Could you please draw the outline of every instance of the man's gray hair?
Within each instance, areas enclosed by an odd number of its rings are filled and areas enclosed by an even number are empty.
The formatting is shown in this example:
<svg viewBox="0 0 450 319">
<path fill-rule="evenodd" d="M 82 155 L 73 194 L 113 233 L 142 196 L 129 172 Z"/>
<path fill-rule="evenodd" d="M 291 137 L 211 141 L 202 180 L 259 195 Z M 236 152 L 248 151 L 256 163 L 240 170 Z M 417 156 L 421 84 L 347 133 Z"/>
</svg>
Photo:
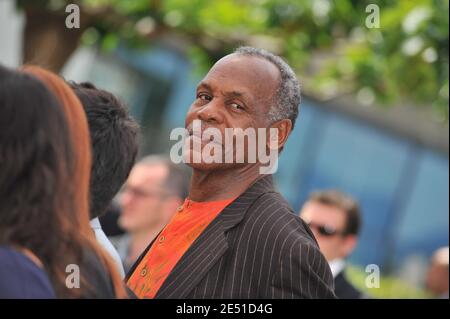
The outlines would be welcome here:
<svg viewBox="0 0 450 319">
<path fill-rule="evenodd" d="M 234 53 L 246 56 L 252 56 L 262 58 L 274 64 L 278 69 L 281 75 L 281 80 L 274 98 L 274 104 L 272 105 L 268 115 L 270 121 L 273 122 L 283 119 L 290 119 L 292 123 L 292 128 L 294 127 L 298 114 L 298 110 L 301 98 L 300 86 L 297 77 L 292 69 L 282 58 L 262 49 L 244 46 L 236 49 Z"/>
</svg>

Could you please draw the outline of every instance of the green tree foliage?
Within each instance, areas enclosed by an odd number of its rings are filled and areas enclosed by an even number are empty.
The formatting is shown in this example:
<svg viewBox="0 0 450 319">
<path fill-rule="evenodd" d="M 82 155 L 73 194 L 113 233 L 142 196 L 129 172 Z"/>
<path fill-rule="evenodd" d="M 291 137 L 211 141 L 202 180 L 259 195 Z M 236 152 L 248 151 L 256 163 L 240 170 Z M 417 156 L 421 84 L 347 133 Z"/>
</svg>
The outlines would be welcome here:
<svg viewBox="0 0 450 319">
<path fill-rule="evenodd" d="M 62 11 L 67 3 L 74 2 L 79 4 L 82 11 L 82 18 L 89 22 L 83 39 L 88 42 L 101 41 L 103 48 L 107 50 L 114 49 L 121 40 L 138 47 L 168 36 L 174 36 L 200 64 L 204 68 L 239 45 L 251 45 L 265 48 L 284 56 L 302 78 L 304 89 L 307 93 L 325 99 L 345 94 L 356 94 L 362 102 L 389 105 L 400 102 L 429 107 L 440 121 L 448 122 L 449 88 L 448 36 L 449 28 L 449 2 L 444 0 L 399 0 L 395 1 L 379 0 L 358 1 L 354 0 L 217 0 L 80 0 L 76 1 L 60 0 L 18 0 L 21 7 L 37 6 L 52 11 Z M 365 10 L 370 3 L 379 6 L 380 20 L 379 28 L 367 28 L 366 19 L 372 13 Z"/>
</svg>

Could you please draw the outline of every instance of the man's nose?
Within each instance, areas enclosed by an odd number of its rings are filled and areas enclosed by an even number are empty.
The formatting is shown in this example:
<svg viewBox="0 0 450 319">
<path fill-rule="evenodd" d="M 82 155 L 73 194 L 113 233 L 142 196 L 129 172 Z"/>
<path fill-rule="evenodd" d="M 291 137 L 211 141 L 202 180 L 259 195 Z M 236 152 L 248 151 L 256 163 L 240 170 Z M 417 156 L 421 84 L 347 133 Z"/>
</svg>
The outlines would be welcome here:
<svg viewBox="0 0 450 319">
<path fill-rule="evenodd" d="M 223 120 L 223 113 L 222 115 L 223 110 L 222 110 L 220 101 L 218 99 L 214 99 L 209 102 L 209 103 L 205 105 L 199 110 L 198 109 L 197 115 L 199 119 L 207 123 L 221 123 Z"/>
</svg>

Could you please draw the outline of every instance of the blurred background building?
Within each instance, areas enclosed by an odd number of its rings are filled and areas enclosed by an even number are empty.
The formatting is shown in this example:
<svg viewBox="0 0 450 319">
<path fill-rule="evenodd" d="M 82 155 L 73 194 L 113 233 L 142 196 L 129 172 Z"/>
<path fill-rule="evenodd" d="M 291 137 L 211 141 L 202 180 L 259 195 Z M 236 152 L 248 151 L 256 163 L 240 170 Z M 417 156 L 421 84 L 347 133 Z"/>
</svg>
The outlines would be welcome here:
<svg viewBox="0 0 450 319">
<path fill-rule="evenodd" d="M 295 67 L 304 88 L 304 96 L 297 125 L 282 155 L 276 178 L 279 189 L 297 212 L 311 191 L 322 189 L 336 188 L 353 195 L 360 202 L 363 214 L 363 230 L 358 246 L 350 259 L 351 263 L 362 268 L 369 264 L 378 264 L 383 274 L 399 277 L 416 286 L 422 285 L 430 255 L 440 247 L 449 245 L 448 43 L 448 1 L 430 1 L 372 1 L 356 5 L 351 1 L 248 1 L 249 5 L 239 5 L 240 1 L 218 1 L 213 5 L 205 1 L 111 1 L 71 1 L 80 4 L 82 29 L 73 34 L 64 27 L 66 1 L 24 1 L 0 0 L 0 62 L 13 67 L 25 62 L 36 62 L 51 67 L 70 80 L 89 81 L 116 94 L 126 101 L 142 127 L 141 156 L 153 153 L 168 153 L 174 142 L 168 139 L 172 128 L 184 126 L 184 116 L 194 97 L 196 84 L 212 62 L 241 44 L 255 45 L 280 53 Z M 368 14 L 365 9 L 369 3 L 378 3 L 380 10 L 380 28 L 371 29 L 364 25 Z M 64 61 L 52 66 L 47 61 Z M 74 42 L 72 50 L 65 42 Z M 202 26 L 200 18 L 210 23 Z"/>
</svg>

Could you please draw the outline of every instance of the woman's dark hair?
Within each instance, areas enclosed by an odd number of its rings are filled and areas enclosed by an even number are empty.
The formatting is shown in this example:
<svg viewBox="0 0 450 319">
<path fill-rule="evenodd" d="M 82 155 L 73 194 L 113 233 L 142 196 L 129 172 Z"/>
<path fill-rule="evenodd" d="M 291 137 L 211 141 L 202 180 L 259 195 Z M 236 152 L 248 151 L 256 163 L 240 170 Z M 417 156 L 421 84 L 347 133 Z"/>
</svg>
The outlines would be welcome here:
<svg viewBox="0 0 450 319">
<path fill-rule="evenodd" d="M 91 158 L 89 135 L 86 117 L 79 101 L 71 89 L 56 75 L 37 67 L 24 67 L 24 72 L 17 72 L 0 67 L 0 161 L 2 165 L 0 172 L 0 244 L 15 246 L 29 250 L 39 258 L 48 272 L 58 297 L 75 297 L 88 296 L 95 287 L 91 287 L 87 281 L 84 269 L 80 269 L 80 277 L 81 289 L 67 289 L 66 284 L 66 266 L 73 264 L 85 267 L 86 256 L 93 255 L 101 261 L 114 284 L 116 296 L 125 297 L 125 290 L 115 267 L 110 259 L 98 245 L 89 226 L 88 197 Z"/>
<path fill-rule="evenodd" d="M 81 103 L 73 91 L 62 78 L 52 72 L 36 66 L 26 66 L 22 68 L 24 72 L 34 75 L 47 86 L 56 97 L 60 105 L 66 120 L 72 149 L 72 164 L 69 168 L 69 178 L 65 181 L 69 188 L 65 198 L 68 202 L 70 206 L 67 215 L 63 216 L 66 222 L 63 228 L 69 228 L 73 245 L 82 247 L 86 255 L 91 253 L 101 261 L 107 274 L 111 278 L 116 297 L 122 298 L 126 298 L 127 294 L 123 283 L 120 277 L 117 267 L 109 255 L 97 242 L 89 223 L 89 184 L 91 168 L 91 146 L 87 119 Z M 80 273 L 84 270 L 84 274 L 80 274 L 81 278 L 84 282 L 84 296 L 89 296 L 89 288 L 92 288 L 92 282 L 87 282 L 85 276 L 92 266 L 87 269 L 80 269 Z M 83 255 L 82 265 L 85 266 L 87 256 Z"/>
<path fill-rule="evenodd" d="M 38 80 L 30 75 L 10 70 L 0 66 L 0 222 L 0 245 L 17 246 L 31 250 L 43 263 L 56 282 L 65 282 L 65 266 L 79 259 L 82 253 L 81 248 L 73 243 L 73 234 L 76 230 L 70 225 L 63 212 L 69 212 L 71 208 L 66 198 L 71 192 L 69 174 L 73 161 L 70 136 L 64 114 L 55 96 Z"/>
</svg>

